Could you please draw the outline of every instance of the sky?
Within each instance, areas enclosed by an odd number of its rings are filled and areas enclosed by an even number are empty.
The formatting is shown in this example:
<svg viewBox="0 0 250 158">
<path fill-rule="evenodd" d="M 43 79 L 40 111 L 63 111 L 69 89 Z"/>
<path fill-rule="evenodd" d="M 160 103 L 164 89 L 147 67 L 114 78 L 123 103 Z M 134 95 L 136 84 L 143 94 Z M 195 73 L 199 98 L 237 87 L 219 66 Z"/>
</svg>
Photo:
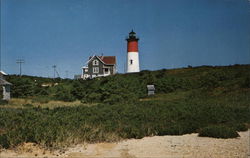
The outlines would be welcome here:
<svg viewBox="0 0 250 158">
<path fill-rule="evenodd" d="M 151 70 L 179 68 L 188 66 L 250 64 L 250 0 L 1 0 L 0 10 L 1 42 L 1 69 L 9 74 L 19 74 L 19 66 L 16 62 L 17 59 L 22 59 L 26 62 L 22 65 L 22 73 L 26 75 L 49 77 L 53 77 L 53 65 L 57 65 L 57 70 L 62 78 L 67 77 L 73 78 L 74 74 L 81 74 L 81 67 L 85 66 L 89 56 L 96 55 L 116 56 L 117 60 L 118 73 L 124 73 L 127 53 L 125 39 L 129 32 L 133 29 L 139 37 L 139 50 L 140 66 L 141 70 Z"/>
</svg>

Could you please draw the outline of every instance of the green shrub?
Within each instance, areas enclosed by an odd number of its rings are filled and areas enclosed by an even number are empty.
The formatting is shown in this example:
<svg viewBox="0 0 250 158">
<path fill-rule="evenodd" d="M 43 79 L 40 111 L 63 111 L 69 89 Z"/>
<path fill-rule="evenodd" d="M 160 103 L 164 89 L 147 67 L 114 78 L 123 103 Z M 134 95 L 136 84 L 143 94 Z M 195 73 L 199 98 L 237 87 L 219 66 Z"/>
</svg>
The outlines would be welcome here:
<svg viewBox="0 0 250 158">
<path fill-rule="evenodd" d="M 247 126 L 243 123 L 239 123 L 235 125 L 235 129 L 238 131 L 247 131 L 248 130 Z"/>
<path fill-rule="evenodd" d="M 29 108 L 34 106 L 31 104 L 23 104 L 23 106 Z"/>
<path fill-rule="evenodd" d="M 201 87 L 209 89 L 211 88 L 215 88 L 219 86 L 219 79 L 212 75 L 208 74 L 207 74 L 203 76 L 202 75 L 200 79 L 201 85 Z"/>
<path fill-rule="evenodd" d="M 57 87 L 56 93 L 54 97 L 56 99 L 54 100 L 59 100 L 63 101 L 70 102 L 75 100 L 75 98 L 70 91 L 70 88 L 61 86 Z"/>
<path fill-rule="evenodd" d="M 239 65 L 237 66 L 219 67 L 204 66 L 189 68 L 169 70 L 147 71 L 149 70 L 142 71 L 138 73 L 128 74 L 116 74 L 116 75 L 88 80 L 65 80 L 59 78 L 55 79 L 27 76 L 23 76 L 21 77 L 13 75 L 8 76 L 7 80 L 13 84 L 12 89 L 12 96 L 15 97 L 48 96 L 56 100 L 71 101 L 76 99 L 80 100 L 84 100 L 87 102 L 104 102 L 110 104 L 117 102 L 132 102 L 141 98 L 147 96 L 146 84 L 154 84 L 156 88 L 156 93 L 169 93 L 181 90 L 185 91 L 197 89 L 203 89 L 207 91 L 217 88 L 221 88 L 222 86 L 229 87 L 231 91 L 239 87 L 242 88 L 249 88 L 250 83 L 249 74 L 250 76 L 249 65 Z M 48 87 L 42 87 L 44 83 Z M 134 96 L 128 98 L 126 96 Z"/>
<path fill-rule="evenodd" d="M 245 78 L 241 86 L 243 87 L 241 88 L 250 88 L 250 77 L 245 77 Z"/>
<path fill-rule="evenodd" d="M 1 135 L 0 136 L 0 146 L 3 148 L 9 148 L 10 146 L 10 142 L 8 141 L 7 134 L 3 134 Z"/>
<path fill-rule="evenodd" d="M 87 103 L 86 100 L 82 99 L 79 101 L 83 104 L 86 104 Z"/>
<path fill-rule="evenodd" d="M 48 96 L 40 96 L 32 98 L 32 102 L 35 103 L 40 103 L 45 104 L 43 103 L 47 103 L 52 99 Z"/>
<path fill-rule="evenodd" d="M 15 85 L 18 80 L 28 80 L 28 86 L 17 83 L 17 87 L 14 87 L 15 94 L 20 94 L 24 88 L 32 89 L 31 93 L 25 91 L 24 96 L 33 95 L 33 102 L 46 102 L 52 99 L 68 101 L 75 99 L 81 100 L 84 103 L 94 102 L 99 103 L 94 106 L 60 107 L 52 109 L 48 108 L 13 108 L 5 107 L 0 108 L 0 145 L 6 148 L 13 147 L 24 142 L 34 142 L 49 147 L 54 147 L 68 145 L 75 143 L 89 142 L 108 141 L 114 140 L 113 136 L 120 138 L 140 138 L 153 135 L 180 135 L 195 132 L 199 129 L 200 136 L 218 137 L 222 138 L 234 137 L 238 136 L 236 131 L 241 131 L 247 128 L 243 125 L 250 123 L 250 106 L 249 101 L 250 91 L 246 88 L 242 88 L 240 84 L 244 81 L 246 76 L 250 73 L 249 65 L 245 66 L 229 67 L 222 68 L 220 67 L 196 67 L 189 69 L 162 70 L 154 72 L 145 71 L 140 73 L 126 74 L 119 74 L 103 78 L 98 78 L 90 80 L 81 80 L 77 81 L 56 79 L 56 80 L 26 76 L 19 77 L 15 76 L 11 76 L 9 81 Z M 156 88 L 156 93 L 163 93 L 152 98 L 144 96 L 147 94 L 146 84 L 155 84 Z M 212 94 L 215 89 L 231 89 L 226 93 Z M 39 84 L 48 83 L 48 87 L 44 88 L 44 92 L 39 89 Z M 241 72 L 237 79 L 234 74 L 237 72 Z M 143 97 L 146 99 L 138 100 Z M 23 95 L 17 95 L 18 98 Z M 216 126 L 208 126 L 216 124 Z"/>
<path fill-rule="evenodd" d="M 18 98 L 32 96 L 34 95 L 35 86 L 35 82 L 31 81 L 33 80 L 29 78 L 17 77 L 18 78 L 13 78 L 13 79 L 9 81 L 14 84 L 12 85 L 11 89 L 11 93 L 13 97 L 17 97 Z"/>
<path fill-rule="evenodd" d="M 7 102 L 9 101 L 5 100 L 0 99 L 0 105 L 5 105 L 9 103 Z"/>
<path fill-rule="evenodd" d="M 49 94 L 48 88 L 47 87 L 37 86 L 35 87 L 34 88 L 34 95 L 37 96 L 48 96 Z"/>
<path fill-rule="evenodd" d="M 224 125 L 212 125 L 201 129 L 199 133 L 199 136 L 204 137 L 222 138 L 234 138 L 239 137 L 239 135 L 234 128 L 228 127 Z"/>
</svg>

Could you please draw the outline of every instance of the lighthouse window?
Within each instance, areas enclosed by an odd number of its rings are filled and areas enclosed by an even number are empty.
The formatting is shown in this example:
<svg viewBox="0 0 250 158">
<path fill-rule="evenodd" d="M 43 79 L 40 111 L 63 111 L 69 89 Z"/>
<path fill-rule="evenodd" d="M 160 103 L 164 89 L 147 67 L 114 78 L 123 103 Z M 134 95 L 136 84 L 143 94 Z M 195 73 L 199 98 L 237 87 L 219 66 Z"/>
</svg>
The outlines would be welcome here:
<svg viewBox="0 0 250 158">
<path fill-rule="evenodd" d="M 93 65 L 98 65 L 99 63 L 99 61 L 98 60 L 94 60 L 93 63 Z"/>
<path fill-rule="evenodd" d="M 133 60 L 130 60 L 130 64 L 132 65 L 133 64 Z"/>
</svg>

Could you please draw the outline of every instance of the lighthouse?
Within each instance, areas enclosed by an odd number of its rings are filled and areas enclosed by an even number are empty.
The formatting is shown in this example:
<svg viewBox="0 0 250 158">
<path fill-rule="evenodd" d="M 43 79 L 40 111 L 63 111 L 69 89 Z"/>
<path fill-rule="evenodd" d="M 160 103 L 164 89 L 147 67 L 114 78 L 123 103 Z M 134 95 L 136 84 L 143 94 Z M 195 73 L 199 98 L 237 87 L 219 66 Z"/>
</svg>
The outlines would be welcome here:
<svg viewBox="0 0 250 158">
<path fill-rule="evenodd" d="M 138 42 L 139 38 L 136 37 L 136 33 L 132 30 L 129 34 L 128 38 L 126 39 L 127 41 L 127 73 L 139 72 L 140 71 L 139 64 L 139 59 L 138 46 Z"/>
</svg>

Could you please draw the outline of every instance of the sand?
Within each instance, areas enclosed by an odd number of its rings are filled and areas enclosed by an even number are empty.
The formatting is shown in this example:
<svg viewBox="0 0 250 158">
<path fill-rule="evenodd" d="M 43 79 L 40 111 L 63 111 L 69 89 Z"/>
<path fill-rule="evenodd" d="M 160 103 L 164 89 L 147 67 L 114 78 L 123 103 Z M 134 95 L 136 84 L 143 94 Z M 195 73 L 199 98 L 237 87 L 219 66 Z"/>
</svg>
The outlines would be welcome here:
<svg viewBox="0 0 250 158">
<path fill-rule="evenodd" d="M 229 139 L 221 139 L 202 137 L 198 137 L 198 134 L 188 134 L 180 136 L 160 136 L 146 137 L 142 139 L 132 139 L 126 140 L 116 143 L 107 143 L 85 144 L 79 144 L 73 147 L 70 147 L 64 150 L 59 150 L 51 152 L 43 149 L 35 144 L 30 143 L 26 143 L 18 147 L 14 150 L 2 150 L 0 154 L 0 158 L 11 157 L 41 157 L 45 158 L 54 157 L 67 157 L 71 158 L 76 157 L 121 157 L 126 158 L 147 157 L 151 157 L 158 158 L 162 157 L 177 158 L 250 158 L 250 131 L 245 132 L 239 132 L 240 136 L 239 138 Z"/>
</svg>

